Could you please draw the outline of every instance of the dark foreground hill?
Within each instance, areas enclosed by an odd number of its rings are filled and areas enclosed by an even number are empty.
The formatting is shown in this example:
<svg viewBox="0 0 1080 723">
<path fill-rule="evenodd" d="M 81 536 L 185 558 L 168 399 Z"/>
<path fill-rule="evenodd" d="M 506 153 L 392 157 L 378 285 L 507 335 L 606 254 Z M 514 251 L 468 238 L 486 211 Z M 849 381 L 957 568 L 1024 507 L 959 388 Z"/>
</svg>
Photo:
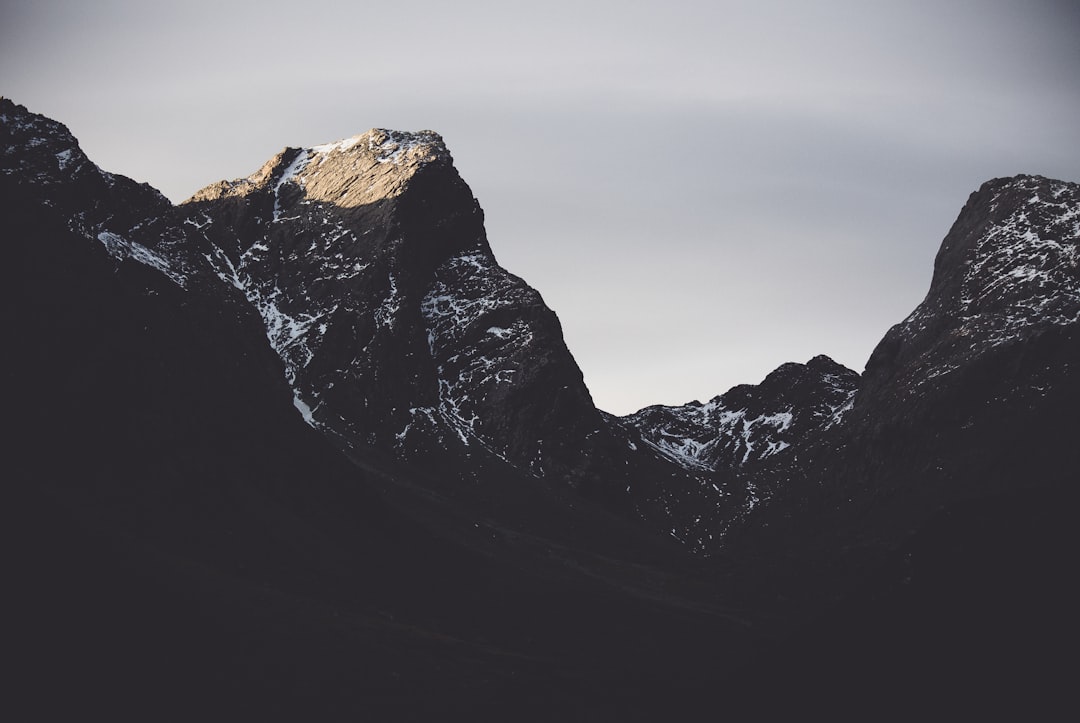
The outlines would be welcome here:
<svg viewBox="0 0 1080 723">
<path fill-rule="evenodd" d="M 1028 176 L 992 181 L 973 195 L 941 247 L 928 299 L 883 339 L 861 376 L 822 357 L 778 369 L 758 386 L 740 386 L 704 404 L 650 408 L 620 420 L 596 410 L 551 312 L 535 290 L 497 265 L 484 232 L 481 212 L 437 134 L 376 131 L 315 149 L 286 149 L 249 178 L 212 185 L 181 206 L 89 162 L 65 127 L 4 100 L 0 106 L 0 184 L 9 423 L 6 444 L 14 686 L 31 719 L 52 720 L 85 710 L 124 719 L 515 720 L 645 720 L 818 710 L 872 718 L 948 705 L 962 713 L 1053 705 L 1066 697 L 1067 670 L 1056 657 L 1070 651 L 1077 446 L 1080 194 L 1076 185 Z"/>
</svg>

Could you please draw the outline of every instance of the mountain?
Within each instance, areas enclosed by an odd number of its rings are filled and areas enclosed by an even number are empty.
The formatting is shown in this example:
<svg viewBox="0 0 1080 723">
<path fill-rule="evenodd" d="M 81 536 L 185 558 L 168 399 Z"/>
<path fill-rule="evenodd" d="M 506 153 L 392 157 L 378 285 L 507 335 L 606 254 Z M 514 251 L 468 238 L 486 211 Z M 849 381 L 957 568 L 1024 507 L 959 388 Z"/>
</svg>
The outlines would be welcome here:
<svg viewBox="0 0 1080 723">
<path fill-rule="evenodd" d="M 12 345 L 4 366 L 14 423 L 6 436 L 9 619 L 8 654 L 19 663 L 11 704 L 31 720 L 50 720 L 91 709 L 122 719 L 261 718 L 492 719 L 549 720 L 573 709 L 632 721 L 687 684 L 698 691 L 738 661 L 757 636 L 727 602 L 715 574 L 684 555 L 675 541 L 652 535 L 624 512 L 612 511 L 560 480 L 549 485 L 489 453 L 474 440 L 407 465 L 389 449 L 348 444 L 309 424 L 259 305 L 226 277 L 208 245 L 188 250 L 188 207 L 173 208 L 159 194 L 87 162 L 67 128 L 5 101 L 0 109 L 0 220 L 5 232 L 4 321 Z M 463 450 L 480 458 L 473 468 L 452 459 Z M 77 158 L 76 174 L 59 162 Z"/>
<path fill-rule="evenodd" d="M 0 226 L 5 230 L 4 321 L 12 351 L 5 358 L 14 431 L 7 435 L 13 565 L 21 688 L 46 720 L 88 706 L 123 718 L 218 717 L 531 720 L 572 719 L 656 720 L 717 710 L 762 715 L 812 708 L 884 714 L 902 691 L 913 710 L 942 697 L 966 711 L 1002 710 L 1002 701 L 1061 700 L 1053 654 L 1067 652 L 1075 488 L 1080 300 L 1080 187 L 1029 175 L 991 181 L 972 196 L 941 247 L 927 300 L 885 336 L 861 375 L 822 356 L 780 367 L 761 382 L 678 407 L 650 407 L 619 419 L 596 409 L 551 310 L 534 289 L 499 266 L 486 239 L 481 211 L 438 134 L 375 130 L 323 147 L 284 150 L 247 178 L 213 184 L 175 207 L 152 188 L 96 168 L 63 125 L 0 99 Z"/>
<path fill-rule="evenodd" d="M 306 421 L 355 457 L 403 462 L 438 474 L 425 476 L 425 484 L 445 494 L 470 496 L 473 504 L 491 514 L 494 507 L 519 504 L 520 492 L 506 485 L 507 465 L 530 486 L 541 485 L 603 503 L 609 508 L 645 518 L 649 525 L 701 550 L 706 534 L 672 509 L 731 508 L 715 490 L 713 477 L 685 467 L 657 449 L 636 446 L 594 406 L 579 369 L 564 342 L 559 321 L 536 291 L 498 265 L 486 239 L 482 211 L 456 170 L 441 138 L 431 131 L 407 134 L 376 129 L 346 140 L 309 149 L 286 148 L 250 177 L 212 184 L 179 206 L 143 217 L 102 222 L 88 230 L 118 258 L 150 263 L 181 285 L 253 309 L 263 321 L 268 341 L 281 360 L 298 409 Z M 71 154 L 81 154 L 72 138 L 67 143 Z"/>
<path fill-rule="evenodd" d="M 221 278 L 241 289 L 264 318 L 272 345 L 281 357 L 308 422 L 357 449 L 376 449 L 406 460 L 437 451 L 464 458 L 477 446 L 479 455 L 502 458 L 526 472 L 541 474 L 574 488 L 599 484 L 583 462 L 597 457 L 596 444 L 587 438 L 602 425 L 579 371 L 563 342 L 558 320 L 533 289 L 498 266 L 485 237 L 482 211 L 455 169 L 442 140 L 435 133 L 404 134 L 376 130 L 341 142 L 311 149 L 286 149 L 251 177 L 206 188 L 182 206 L 174 224 L 191 228 L 183 251 L 196 250 Z"/>
</svg>

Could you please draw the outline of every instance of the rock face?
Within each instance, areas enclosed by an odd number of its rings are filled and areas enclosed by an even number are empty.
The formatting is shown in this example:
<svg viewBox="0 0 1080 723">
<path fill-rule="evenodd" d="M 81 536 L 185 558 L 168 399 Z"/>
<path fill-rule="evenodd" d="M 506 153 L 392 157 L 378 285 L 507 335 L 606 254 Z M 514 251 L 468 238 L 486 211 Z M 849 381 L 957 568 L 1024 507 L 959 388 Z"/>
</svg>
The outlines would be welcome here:
<svg viewBox="0 0 1080 723">
<path fill-rule="evenodd" d="M 197 243 L 219 277 L 241 290 L 263 317 L 271 344 L 282 357 L 300 409 L 309 423 L 354 448 L 372 449 L 435 465 L 442 457 L 492 456 L 506 460 L 519 469 L 590 494 L 617 491 L 595 467 L 604 460 L 592 438 L 602 425 L 579 370 L 563 341 L 559 322 L 534 289 L 498 266 L 486 239 L 481 208 L 457 173 L 441 138 L 432 132 L 406 134 L 376 129 L 347 140 L 309 149 L 286 149 L 249 178 L 207 187 L 179 209 L 184 225 L 197 230 Z"/>
<path fill-rule="evenodd" d="M 297 407 L 308 423 L 349 447 L 444 469 L 446 459 L 503 460 L 533 476 L 617 503 L 625 488 L 604 448 L 607 434 L 577 366 L 563 342 L 560 323 L 535 290 L 497 264 L 485 236 L 482 210 L 456 171 L 441 138 L 433 132 L 401 133 L 376 129 L 346 140 L 308 149 L 285 149 L 250 177 L 208 186 L 170 213 L 108 236 L 115 248 L 153 249 L 173 274 L 213 276 L 239 292 L 263 319 L 269 342 L 282 359 Z"/>
<path fill-rule="evenodd" d="M 1005 353 L 1008 349 L 1080 322 L 1080 190 L 1077 185 L 1031 176 L 991 180 L 971 196 L 938 252 L 931 287 L 926 298 L 907 319 L 890 329 L 867 363 L 867 393 L 879 394 L 887 385 L 908 395 L 919 395 L 925 386 L 977 362 L 980 358 Z"/>
<path fill-rule="evenodd" d="M 139 184 L 123 176 L 102 171 L 88 159 L 66 127 L 41 115 L 34 114 L 6 99 L 0 98 L 0 173 L 12 183 L 17 182 L 21 187 L 34 189 L 42 204 L 68 219 L 71 226 L 84 231 L 105 227 L 120 228 L 146 217 L 166 212 L 171 205 L 165 197 L 147 184 Z"/>
</svg>

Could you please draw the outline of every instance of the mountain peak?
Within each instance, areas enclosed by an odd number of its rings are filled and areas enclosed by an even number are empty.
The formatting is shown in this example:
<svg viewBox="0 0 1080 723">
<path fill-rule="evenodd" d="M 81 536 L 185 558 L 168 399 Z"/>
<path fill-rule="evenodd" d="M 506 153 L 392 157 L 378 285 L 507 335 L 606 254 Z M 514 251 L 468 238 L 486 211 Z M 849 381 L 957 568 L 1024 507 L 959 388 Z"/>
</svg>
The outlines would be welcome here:
<svg viewBox="0 0 1080 723">
<path fill-rule="evenodd" d="M 407 132 L 381 128 L 372 128 L 367 132 L 335 142 L 312 147 L 308 152 L 325 156 L 333 153 L 370 154 L 380 163 L 393 163 L 398 166 L 409 161 L 425 162 L 440 157 L 449 157 L 449 153 L 441 136 L 436 132 L 429 130 Z"/>
<path fill-rule="evenodd" d="M 907 369 L 903 374 L 927 381 L 951 372 L 992 349 L 1020 342 L 1050 328 L 1075 324 L 1080 318 L 1080 184 L 1027 175 L 989 180 L 971 195 L 943 242 L 935 261 L 934 276 L 927 296 L 908 318 L 891 329 L 869 360 L 867 370 Z"/>
<path fill-rule="evenodd" d="M 24 182 L 43 187 L 55 186 L 74 177 L 90 173 L 99 174 L 80 149 L 76 140 L 65 125 L 41 115 L 33 113 L 23 106 L 19 105 L 3 97 L 0 101 L 0 174 L 17 176 Z"/>
<path fill-rule="evenodd" d="M 272 188 L 279 213 L 283 195 L 300 188 L 304 202 L 328 203 L 341 208 L 357 207 L 400 195 L 411 178 L 424 168 L 433 165 L 452 167 L 452 158 L 441 136 L 433 131 L 406 132 L 377 128 L 346 139 L 307 148 L 287 147 L 270 159 L 256 172 L 245 178 L 215 183 L 197 192 L 188 202 L 210 201 L 230 197 L 242 197 Z"/>
</svg>

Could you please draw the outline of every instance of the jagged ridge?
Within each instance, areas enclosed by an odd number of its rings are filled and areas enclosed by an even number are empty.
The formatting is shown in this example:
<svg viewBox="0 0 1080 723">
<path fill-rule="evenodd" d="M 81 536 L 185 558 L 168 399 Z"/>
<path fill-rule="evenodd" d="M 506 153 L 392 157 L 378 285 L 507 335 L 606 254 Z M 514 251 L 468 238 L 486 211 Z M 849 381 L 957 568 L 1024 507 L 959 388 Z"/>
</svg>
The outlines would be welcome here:
<svg viewBox="0 0 1080 723">
<path fill-rule="evenodd" d="M 18 174 L 43 188 L 49 203 L 62 204 L 77 197 L 136 197 L 130 214 L 73 212 L 72 224 L 116 258 L 150 265 L 184 289 L 214 286 L 227 298 L 257 310 L 271 345 L 283 361 L 296 406 L 307 422 L 348 448 L 385 452 L 405 461 L 468 471 L 487 459 L 506 463 L 527 474 L 615 501 L 624 498 L 651 524 L 700 551 L 715 543 L 754 508 L 802 475 L 793 463 L 804 450 L 822 450 L 823 440 L 849 438 L 848 419 L 877 428 L 890 403 L 973 363 L 978 356 L 1050 327 L 1073 326 L 1080 316 L 1077 291 L 1077 194 L 1075 185 L 1026 176 L 990 182 L 972 197 L 942 247 L 928 299 L 904 322 L 891 330 L 872 356 L 865 379 L 824 357 L 780 367 L 757 386 L 741 385 L 703 404 L 648 408 L 618 420 L 596 410 L 561 334 L 558 320 L 533 288 L 498 266 L 485 236 L 482 213 L 440 137 L 429 130 L 413 134 L 376 129 L 346 140 L 306 149 L 285 149 L 250 177 L 212 184 L 175 209 L 151 189 L 100 171 L 86 159 L 66 128 L 4 102 L 6 174 Z"/>
</svg>

